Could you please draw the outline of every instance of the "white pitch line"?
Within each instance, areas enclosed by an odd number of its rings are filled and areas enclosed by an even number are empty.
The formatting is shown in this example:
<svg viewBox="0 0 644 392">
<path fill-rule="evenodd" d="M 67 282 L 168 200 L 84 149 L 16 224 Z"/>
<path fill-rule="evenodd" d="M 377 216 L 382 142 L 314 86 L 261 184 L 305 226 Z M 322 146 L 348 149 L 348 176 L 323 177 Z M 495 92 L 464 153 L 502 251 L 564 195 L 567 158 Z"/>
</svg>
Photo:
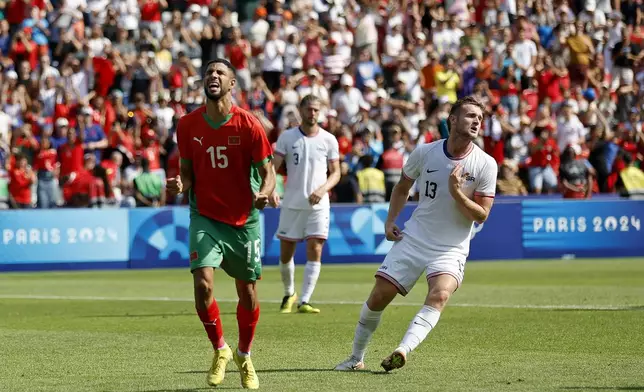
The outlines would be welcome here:
<svg viewBox="0 0 644 392">
<path fill-rule="evenodd" d="M 144 301 L 167 302 L 193 302 L 193 298 L 153 297 L 116 297 L 94 296 L 67 296 L 45 295 L 28 295 L 12 294 L 0 295 L 0 299 L 42 300 L 68 300 L 91 301 Z M 452 307 L 485 308 L 520 309 L 557 310 L 628 310 L 637 307 L 644 307 L 644 305 L 537 305 L 529 304 L 521 305 L 487 304 L 459 303 L 452 303 L 447 306 Z M 315 301 L 316 304 L 327 305 L 362 305 L 365 301 Z M 260 302 L 276 304 L 281 303 L 281 300 L 267 299 L 260 299 Z M 394 303 L 393 306 L 411 306 L 418 307 L 419 303 Z M 237 303 L 238 299 L 221 299 L 217 298 L 217 302 L 228 303 Z"/>
</svg>

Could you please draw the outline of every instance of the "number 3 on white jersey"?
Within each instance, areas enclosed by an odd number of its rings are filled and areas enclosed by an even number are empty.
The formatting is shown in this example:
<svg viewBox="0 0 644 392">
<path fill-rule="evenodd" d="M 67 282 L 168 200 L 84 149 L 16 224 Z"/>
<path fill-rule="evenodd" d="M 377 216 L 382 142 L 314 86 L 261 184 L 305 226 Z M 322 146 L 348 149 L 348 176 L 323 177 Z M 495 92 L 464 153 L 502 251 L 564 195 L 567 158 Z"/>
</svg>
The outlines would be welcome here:
<svg viewBox="0 0 644 392">
<path fill-rule="evenodd" d="M 228 167 L 228 159 L 224 152 L 227 148 L 226 146 L 216 146 L 216 158 L 215 155 L 215 147 L 211 146 L 205 151 L 210 154 L 211 163 L 213 168 L 224 168 Z"/>
</svg>

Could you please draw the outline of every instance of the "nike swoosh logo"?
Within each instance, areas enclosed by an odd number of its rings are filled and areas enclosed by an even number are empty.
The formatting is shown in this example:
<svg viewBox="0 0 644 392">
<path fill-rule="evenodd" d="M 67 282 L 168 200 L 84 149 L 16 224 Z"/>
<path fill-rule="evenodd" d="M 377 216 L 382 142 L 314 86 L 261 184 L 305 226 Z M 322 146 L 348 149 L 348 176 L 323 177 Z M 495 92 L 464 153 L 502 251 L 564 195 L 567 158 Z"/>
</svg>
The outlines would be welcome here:
<svg viewBox="0 0 644 392">
<path fill-rule="evenodd" d="M 427 170 L 428 175 L 430 173 L 436 172 L 439 170 Z"/>
</svg>

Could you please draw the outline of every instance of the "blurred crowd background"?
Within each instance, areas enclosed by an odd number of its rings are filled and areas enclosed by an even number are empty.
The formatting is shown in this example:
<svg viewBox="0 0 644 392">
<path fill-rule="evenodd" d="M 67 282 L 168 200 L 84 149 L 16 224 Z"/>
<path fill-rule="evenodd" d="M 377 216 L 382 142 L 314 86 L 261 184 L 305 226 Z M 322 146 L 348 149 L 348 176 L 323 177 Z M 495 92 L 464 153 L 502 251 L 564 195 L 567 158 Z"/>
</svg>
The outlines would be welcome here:
<svg viewBox="0 0 644 392">
<path fill-rule="evenodd" d="M 338 138 L 342 160 L 342 179 L 331 195 L 334 202 L 386 202 L 409 153 L 418 145 L 448 136 L 447 118 L 451 105 L 460 97 L 473 94 L 486 104 L 488 111 L 477 144 L 496 159 L 499 166 L 499 195 L 556 194 L 568 198 L 589 198 L 599 193 L 636 194 L 644 191 L 642 113 L 644 99 L 643 0 L 261 0 L 0 0 L 0 208 L 106 207 L 147 206 L 180 203 L 164 194 L 165 178 L 179 174 L 175 129 L 178 119 L 204 103 L 201 67 L 214 57 L 228 58 L 237 71 L 236 105 L 252 111 L 260 120 L 273 143 L 282 131 L 299 123 L 298 101 L 307 94 L 316 94 L 324 103 L 319 123 Z M 280 193 L 287 177 L 279 175 Z"/>
</svg>

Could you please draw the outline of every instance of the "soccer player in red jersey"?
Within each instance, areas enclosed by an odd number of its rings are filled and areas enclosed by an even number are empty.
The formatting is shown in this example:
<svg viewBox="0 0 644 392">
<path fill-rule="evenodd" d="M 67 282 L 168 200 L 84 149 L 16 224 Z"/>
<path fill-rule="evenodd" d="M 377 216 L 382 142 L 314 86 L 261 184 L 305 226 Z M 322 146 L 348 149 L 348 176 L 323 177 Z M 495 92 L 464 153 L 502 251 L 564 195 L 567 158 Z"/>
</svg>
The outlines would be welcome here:
<svg viewBox="0 0 644 392">
<path fill-rule="evenodd" d="M 227 363 L 233 358 L 239 369 L 242 387 L 257 390 L 259 382 L 250 357 L 250 349 L 259 315 L 259 307 L 256 290 L 256 282 L 261 276 L 259 210 L 266 206 L 275 186 L 275 174 L 272 162 L 272 151 L 263 127 L 251 113 L 233 105 L 231 91 L 236 85 L 235 70 L 227 60 L 217 59 L 207 63 L 204 79 L 204 89 L 207 99 L 206 104 L 181 118 L 176 129 L 180 156 L 180 175 L 168 180 L 167 187 L 170 193 L 187 193 L 190 203 L 190 226 L 189 230 L 190 264 L 193 275 L 196 309 L 215 351 L 213 362 L 207 377 L 208 385 L 219 385 L 223 381 Z M 217 303 L 213 296 L 214 272 L 219 267 L 235 279 L 238 297 L 237 316 L 239 332 L 238 348 L 233 352 L 225 341 Z"/>
</svg>

